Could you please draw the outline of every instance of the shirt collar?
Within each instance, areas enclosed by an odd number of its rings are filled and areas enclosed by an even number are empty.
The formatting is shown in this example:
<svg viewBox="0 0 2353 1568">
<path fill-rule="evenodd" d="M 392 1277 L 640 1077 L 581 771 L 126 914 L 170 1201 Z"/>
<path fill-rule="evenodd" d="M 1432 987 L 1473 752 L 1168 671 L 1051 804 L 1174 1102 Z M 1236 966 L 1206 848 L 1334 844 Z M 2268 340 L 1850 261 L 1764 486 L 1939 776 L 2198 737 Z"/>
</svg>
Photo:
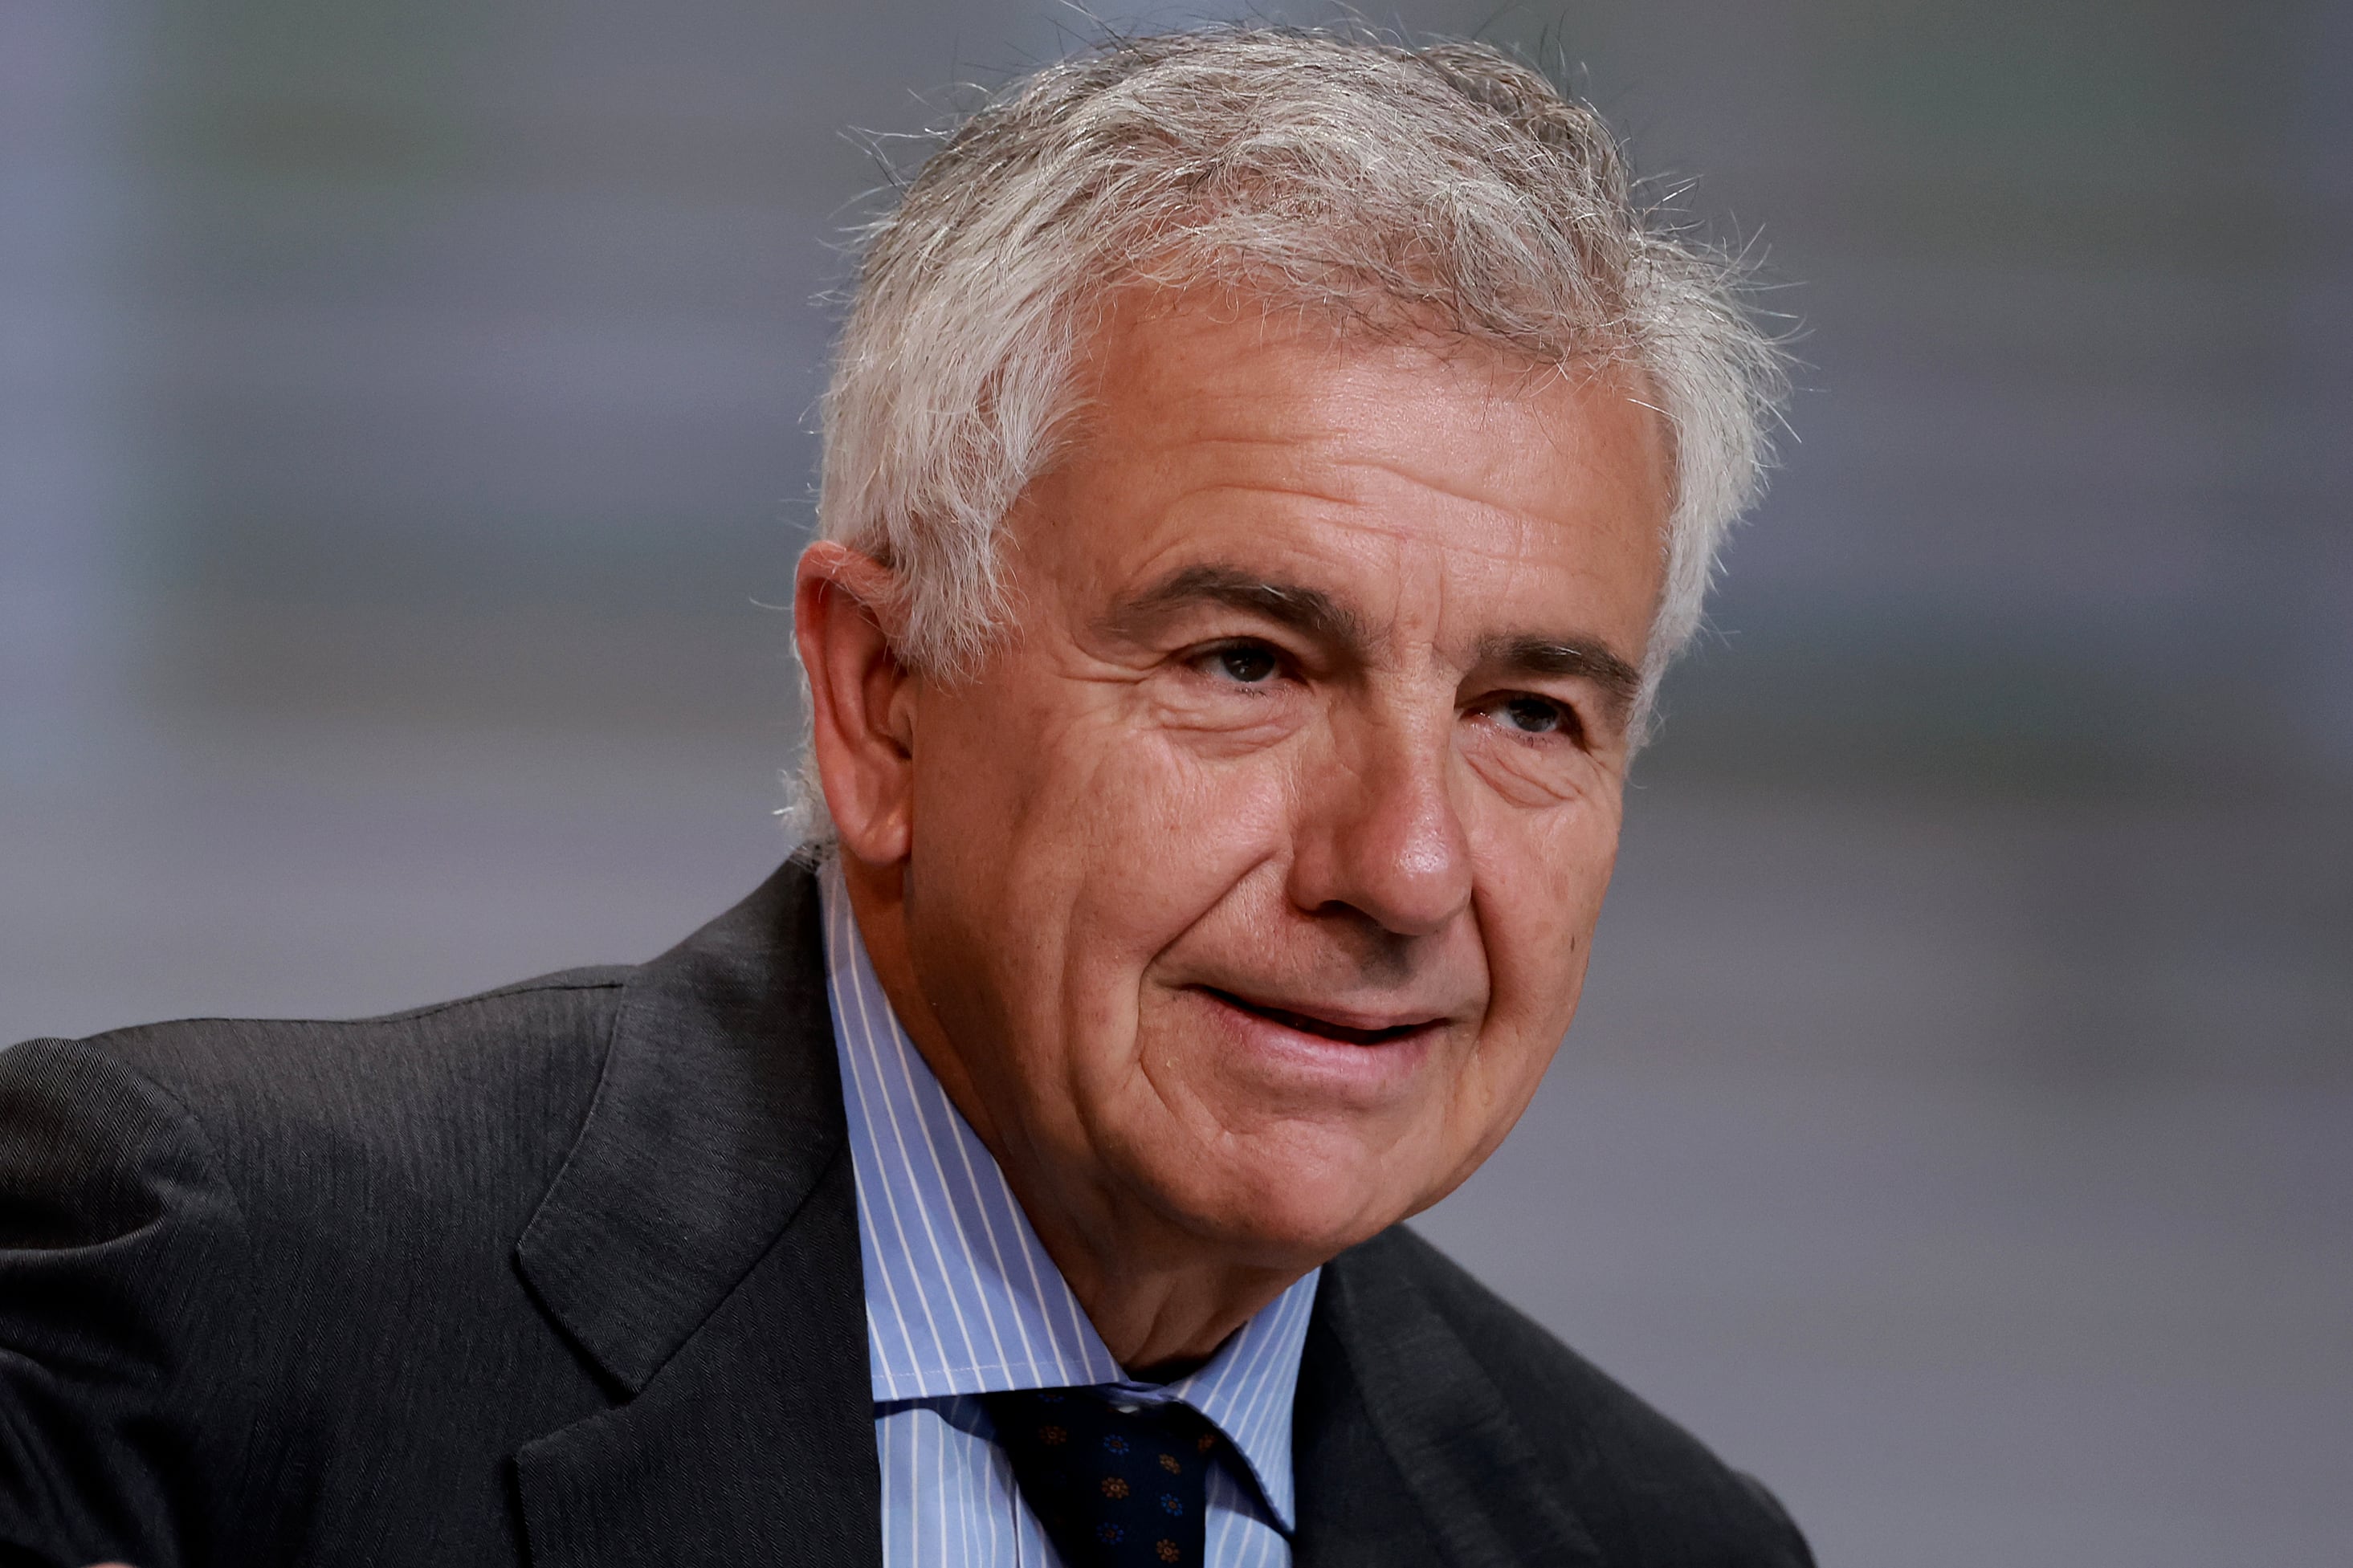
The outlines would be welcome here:
<svg viewBox="0 0 2353 1568">
<path fill-rule="evenodd" d="M 1307 1274 L 1241 1327 L 1202 1368 L 1164 1386 L 1129 1383 L 1035 1234 L 991 1154 L 957 1111 L 896 1019 L 859 933 L 838 863 L 828 858 L 819 872 L 830 1005 L 857 1186 L 873 1398 L 878 1403 L 1043 1387 L 1113 1384 L 1133 1398 L 1181 1400 L 1217 1426 L 1245 1460 L 1283 1530 L 1293 1523 L 1292 1416 L 1297 1375 L 1320 1269 Z"/>
</svg>

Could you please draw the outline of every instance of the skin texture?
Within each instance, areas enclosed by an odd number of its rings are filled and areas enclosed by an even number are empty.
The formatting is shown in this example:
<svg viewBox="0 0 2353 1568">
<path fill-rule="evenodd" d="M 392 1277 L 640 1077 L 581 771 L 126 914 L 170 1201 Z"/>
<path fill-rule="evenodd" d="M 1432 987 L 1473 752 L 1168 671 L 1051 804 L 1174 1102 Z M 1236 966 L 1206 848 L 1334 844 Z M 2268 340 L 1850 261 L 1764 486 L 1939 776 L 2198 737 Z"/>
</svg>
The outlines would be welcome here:
<svg viewBox="0 0 2353 1568">
<path fill-rule="evenodd" d="M 892 573 L 839 543 L 814 544 L 800 563 L 796 628 L 813 690 L 816 753 L 860 927 L 901 1021 L 993 1155 L 1109 1347 L 1132 1372 L 1165 1373 L 1198 1362 L 1308 1268 L 1450 1193 L 1493 1151 L 1524 1110 L 1571 1019 L 1620 836 L 1630 685 L 1660 592 L 1669 465 L 1659 421 L 1620 377 L 1538 371 L 1433 337 L 1359 334 L 1182 296 L 1114 312 L 1085 361 L 1086 416 L 1060 464 L 1029 488 L 1005 523 L 1013 625 L 975 672 L 947 680 L 909 668 L 893 653 Z"/>
</svg>

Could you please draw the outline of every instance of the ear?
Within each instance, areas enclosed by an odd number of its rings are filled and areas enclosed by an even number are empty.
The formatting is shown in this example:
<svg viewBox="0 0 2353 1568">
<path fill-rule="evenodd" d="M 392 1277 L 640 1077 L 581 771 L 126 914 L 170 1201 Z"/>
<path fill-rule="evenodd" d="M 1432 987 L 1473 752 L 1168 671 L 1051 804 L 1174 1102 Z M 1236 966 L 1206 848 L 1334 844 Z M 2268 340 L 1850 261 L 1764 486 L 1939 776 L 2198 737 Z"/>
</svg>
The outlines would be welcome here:
<svg viewBox="0 0 2353 1568">
<path fill-rule="evenodd" d="M 914 675 L 898 658 L 892 631 L 899 584 L 894 571 L 839 542 L 818 541 L 804 551 L 797 567 L 795 600 L 795 637 L 810 692 L 813 747 L 824 796 L 844 851 L 871 865 L 894 866 L 909 854 L 912 835 Z"/>
</svg>

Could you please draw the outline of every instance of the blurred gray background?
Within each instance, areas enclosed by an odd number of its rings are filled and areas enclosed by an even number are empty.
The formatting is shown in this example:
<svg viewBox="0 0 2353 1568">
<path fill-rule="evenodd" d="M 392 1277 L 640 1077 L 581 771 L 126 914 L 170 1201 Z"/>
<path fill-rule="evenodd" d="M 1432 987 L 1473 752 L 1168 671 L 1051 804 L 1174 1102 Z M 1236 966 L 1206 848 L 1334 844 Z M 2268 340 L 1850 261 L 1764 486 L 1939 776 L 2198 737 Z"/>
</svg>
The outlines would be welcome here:
<svg viewBox="0 0 2353 1568">
<path fill-rule="evenodd" d="M 1777 491 L 1732 551 L 1714 639 L 1670 686 L 1668 729 L 1644 763 L 1585 1016 L 1515 1140 L 1424 1227 L 1539 1318 L 1782 1491 L 1830 1564 L 2353 1563 L 2353 5 L 1635 0 L 1510 8 L 1427 0 L 1371 19 L 1515 42 L 1562 63 L 1698 218 L 1763 253 L 1809 363 Z M 665 946 L 752 886 L 786 847 L 771 817 L 794 723 L 783 602 L 809 510 L 811 424 L 845 225 L 879 176 L 848 126 L 904 133 L 1087 30 L 1047 0 L 836 4 L 5 0 L 0 50 L 0 1039 L 205 1012 L 363 1014 Z M 1201 12 L 1107 5 L 1119 24 L 1180 24 Z"/>
</svg>

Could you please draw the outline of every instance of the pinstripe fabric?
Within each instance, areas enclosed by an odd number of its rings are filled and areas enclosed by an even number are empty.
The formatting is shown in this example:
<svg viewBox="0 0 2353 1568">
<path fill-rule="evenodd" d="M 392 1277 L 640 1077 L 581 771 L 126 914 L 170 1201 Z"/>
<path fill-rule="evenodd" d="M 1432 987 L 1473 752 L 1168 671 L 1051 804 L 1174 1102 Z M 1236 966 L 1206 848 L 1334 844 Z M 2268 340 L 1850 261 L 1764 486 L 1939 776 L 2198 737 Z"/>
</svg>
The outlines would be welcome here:
<svg viewBox="0 0 2353 1568">
<path fill-rule="evenodd" d="M 1138 1403 L 1179 1399 L 1217 1425 L 1240 1457 L 1212 1467 L 1208 1488 L 1208 1562 L 1215 1568 L 1287 1568 L 1293 1510 L 1291 1405 L 1318 1275 L 1306 1276 L 1246 1324 L 1197 1373 L 1166 1385 L 1129 1384 L 1031 1229 L 993 1159 L 957 1112 L 894 1018 L 856 929 L 837 865 L 821 868 L 828 985 L 856 1177 L 881 1494 L 884 1560 L 889 1568 L 1051 1568 L 1058 1560 L 1018 1489 L 978 1394 L 1007 1389 L 1108 1384 Z"/>
</svg>

